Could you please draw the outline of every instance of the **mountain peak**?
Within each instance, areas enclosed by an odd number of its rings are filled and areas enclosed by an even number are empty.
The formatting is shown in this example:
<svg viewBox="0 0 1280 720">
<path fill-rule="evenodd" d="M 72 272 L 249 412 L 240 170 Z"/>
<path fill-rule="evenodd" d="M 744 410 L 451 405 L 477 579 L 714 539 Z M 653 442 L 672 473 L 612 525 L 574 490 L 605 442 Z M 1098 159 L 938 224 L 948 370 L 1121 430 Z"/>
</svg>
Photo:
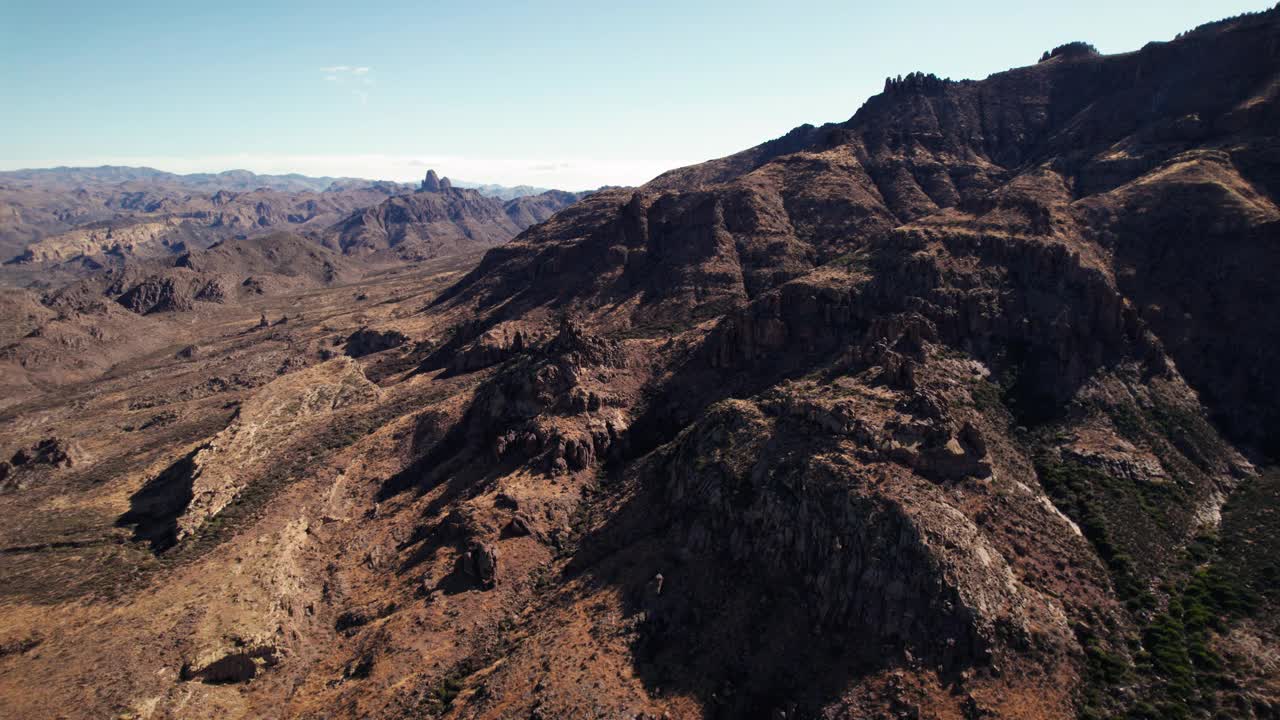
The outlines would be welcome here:
<svg viewBox="0 0 1280 720">
<path fill-rule="evenodd" d="M 1039 61 L 1042 63 L 1057 57 L 1077 58 L 1097 56 L 1101 54 L 1094 45 L 1083 41 L 1073 41 L 1056 47 L 1049 51 L 1044 52 Z"/>
<path fill-rule="evenodd" d="M 452 184 L 447 177 L 440 177 L 434 169 L 429 169 L 420 187 L 420 192 L 442 192 L 452 188 Z"/>
</svg>

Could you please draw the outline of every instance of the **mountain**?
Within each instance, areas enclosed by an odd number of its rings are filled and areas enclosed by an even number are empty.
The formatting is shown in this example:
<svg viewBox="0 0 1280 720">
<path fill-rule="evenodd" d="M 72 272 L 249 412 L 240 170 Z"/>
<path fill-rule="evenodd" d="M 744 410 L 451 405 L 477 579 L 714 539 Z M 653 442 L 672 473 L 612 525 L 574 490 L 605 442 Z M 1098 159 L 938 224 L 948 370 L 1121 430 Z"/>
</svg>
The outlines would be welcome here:
<svg viewBox="0 0 1280 720">
<path fill-rule="evenodd" d="M 394 196 L 376 205 L 353 212 L 331 229 L 326 238 L 326 245 L 347 254 L 405 259 L 423 259 L 490 247 L 507 241 L 529 226 L 542 221 L 587 195 L 553 190 L 503 201 L 482 194 L 476 190 L 454 187 L 448 178 L 440 178 L 434 170 L 429 170 L 419 189 L 413 193 Z"/>
<path fill-rule="evenodd" d="M 68 273 L 87 263 L 92 267 L 130 258 L 159 257 L 207 247 L 225 239 L 283 230 L 305 233 L 336 248 L 367 253 L 410 242 L 392 257 L 429 256 L 501 243 L 586 194 L 551 191 L 507 201 L 494 200 L 471 190 L 414 195 L 414 187 L 397 183 L 299 176 L 263 176 L 241 171 L 181 176 L 145 168 L 104 167 L 17 171 L 0 174 L 0 249 L 17 255 L 17 263 L 38 265 L 43 276 L 51 264 Z M 411 250 L 419 241 L 430 249 Z"/>
<path fill-rule="evenodd" d="M 7 218 L 0 232 L 0 247 L 25 263 L 59 263 L 84 257 L 101 261 L 107 256 L 170 254 L 207 246 L 221 239 L 285 228 L 296 230 L 326 227 L 353 210 L 379 202 L 402 189 L 392 184 L 373 184 L 322 191 L 288 191 L 265 188 L 242 191 L 222 189 L 211 192 L 191 189 L 181 184 L 127 181 L 69 188 L 58 184 L 0 185 L 0 217 Z"/>
<path fill-rule="evenodd" d="M 570 192 L 558 190 L 548 190 L 540 193 L 518 196 L 504 202 L 504 210 L 513 223 L 521 227 L 528 227 L 543 222 L 561 210 L 574 204 L 592 193 L 589 192 Z"/>
<path fill-rule="evenodd" d="M 1280 8 L 1210 24 L 1128 54 L 1102 55 L 1080 41 L 1047 51 L 1037 64 L 958 83 L 918 72 L 891 79 L 846 122 L 809 126 L 723 159 L 671 171 L 641 187 L 595 192 L 477 257 L 432 249 L 482 245 L 506 213 L 431 173 L 414 194 L 385 200 L 326 259 L 411 250 L 424 258 L 336 284 L 243 298 L 200 323 L 193 313 L 134 314 L 107 300 L 108 348 L 134 332 L 138 351 L 76 385 L 31 380 L 0 416 L 6 463 L 0 467 L 0 713 L 16 717 L 751 718 L 1268 718 L 1280 713 L 1277 378 L 1280 78 Z M 13 290 L 0 335 L 101 364 L 89 325 L 60 341 L 61 304 Z M 38 369 L 41 356 L 0 359 Z M 450 221 L 462 207 L 483 226 Z"/>
<path fill-rule="evenodd" d="M 548 192 L 553 189 L 527 185 L 507 186 L 496 184 L 475 183 L 464 181 L 455 181 L 455 185 L 460 188 L 474 189 L 483 195 L 505 201 L 527 196 L 538 195 Z"/>
<path fill-rule="evenodd" d="M 376 181 L 345 177 L 315 177 L 294 173 L 282 175 L 264 175 L 245 170 L 232 170 L 215 173 L 178 174 L 145 167 L 111 166 L 93 167 L 65 167 L 0 171 L 0 182 L 9 185 L 52 185 L 74 190 L 80 187 L 106 184 L 113 185 L 126 182 L 177 185 L 194 190 L 209 190 L 250 191 L 264 188 L 286 192 L 322 192 L 335 184 L 366 186 Z"/>
</svg>

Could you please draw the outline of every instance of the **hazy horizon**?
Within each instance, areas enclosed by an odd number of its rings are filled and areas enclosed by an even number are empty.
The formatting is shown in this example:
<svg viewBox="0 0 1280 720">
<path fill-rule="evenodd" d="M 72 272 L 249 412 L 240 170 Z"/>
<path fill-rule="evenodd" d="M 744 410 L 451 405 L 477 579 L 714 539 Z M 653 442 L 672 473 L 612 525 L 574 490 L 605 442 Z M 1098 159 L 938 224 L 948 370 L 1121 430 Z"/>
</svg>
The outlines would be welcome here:
<svg viewBox="0 0 1280 720">
<path fill-rule="evenodd" d="M 109 164 L 87 165 L 61 165 L 0 168 L 0 173 L 16 173 L 64 170 L 97 170 L 109 168 L 120 168 L 168 173 L 179 176 L 202 175 L 214 175 L 243 172 L 247 172 L 264 177 L 288 177 L 293 176 L 311 179 L 358 180 L 367 180 L 371 182 L 382 182 L 419 183 L 432 168 L 426 167 L 419 176 L 405 180 L 345 175 L 300 173 L 295 171 L 283 172 L 259 172 L 241 167 L 231 167 L 220 170 L 201 170 L 186 172 L 178 172 L 148 165 L 129 165 Z M 529 187 L 546 190 L 561 189 L 522 183 L 512 185 L 452 177 L 437 171 L 439 177 L 449 179 L 455 186 L 470 188 L 486 186 L 511 188 L 520 187 Z M 597 188 L 584 188 L 584 190 L 596 190 Z"/>
<path fill-rule="evenodd" d="M 737 152 L 803 124 L 843 121 L 882 86 L 884 78 L 918 70 L 956 79 L 976 78 L 1036 61 L 1042 51 L 1075 39 L 1091 42 L 1105 53 L 1125 52 L 1223 17 L 1270 6 L 1253 2 L 1225 2 L 1212 6 L 1185 0 L 1157 5 L 1096 1 L 1067 8 L 1028 7 L 1005 1 L 974 9 L 921 1 L 862 8 L 834 2 L 807 7 L 804 14 L 772 4 L 711 3 L 695 8 L 663 2 L 640 8 L 576 8 L 562 2 L 530 7 L 387 4 L 353 13 L 348 5 L 283 2 L 264 9 L 235 3 L 183 10 L 181 23 L 167 3 L 137 2 L 126 6 L 17 4 L 0 32 L 1 83 L 11 106 L 0 122 L 0 170 L 99 165 L 144 166 L 181 174 L 245 169 L 257 173 L 355 177 L 406 182 L 420 179 L 428 168 L 469 182 L 579 189 L 639 184 L 666 170 Z"/>
</svg>

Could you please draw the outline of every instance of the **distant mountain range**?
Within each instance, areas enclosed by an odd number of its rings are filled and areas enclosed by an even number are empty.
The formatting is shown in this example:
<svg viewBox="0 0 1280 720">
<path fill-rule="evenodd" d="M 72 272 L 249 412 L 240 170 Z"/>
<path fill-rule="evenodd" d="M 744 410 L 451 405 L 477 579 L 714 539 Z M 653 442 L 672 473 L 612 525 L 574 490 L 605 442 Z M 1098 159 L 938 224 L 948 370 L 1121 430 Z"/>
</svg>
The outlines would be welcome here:
<svg viewBox="0 0 1280 720">
<path fill-rule="evenodd" d="M 549 191 L 554 188 L 537 187 L 528 185 L 507 186 L 496 184 L 477 183 L 459 180 L 453 182 L 456 187 L 474 189 L 484 195 L 504 200 L 508 200 L 520 197 L 538 195 Z"/>
<path fill-rule="evenodd" d="M 264 188 L 289 192 L 308 191 L 318 192 L 341 190 L 356 186 L 397 186 L 407 191 L 414 189 L 414 184 L 354 177 L 312 176 L 294 173 L 280 175 L 258 174 L 241 168 L 215 173 L 201 173 L 179 174 L 148 167 L 116 166 L 105 165 L 94 167 L 72 167 L 66 166 L 0 171 L 0 185 L 29 182 L 62 186 L 135 182 L 152 182 L 173 183 L 200 189 L 246 191 Z M 525 185 L 509 186 L 482 182 L 454 181 L 456 187 L 476 190 L 483 195 L 503 200 L 542 194 L 554 188 Z"/>
<path fill-rule="evenodd" d="M 84 257 L 99 265 L 105 256 L 130 257 L 165 255 L 206 247 L 221 240 L 284 229 L 306 233 L 321 244 L 336 245 L 339 232 L 343 249 L 389 261 L 489 245 L 507 240 L 532 223 L 539 222 L 583 195 L 554 190 L 528 196 L 523 190 L 490 185 L 488 193 L 444 183 L 442 187 L 344 177 L 311 177 L 298 174 L 262 175 L 242 170 L 182 175 L 149 168 L 106 166 L 92 168 L 64 167 L 0 172 L 0 260 L 22 255 L 26 263 L 62 263 Z M 392 198 L 401 198 L 400 205 L 417 208 L 377 220 L 377 229 L 367 233 L 358 217 Z"/>
<path fill-rule="evenodd" d="M 318 192 L 355 185 L 369 185 L 379 181 L 348 177 L 313 177 L 294 173 L 282 175 L 266 175 L 238 169 L 215 173 L 178 174 L 147 167 L 111 166 L 87 167 L 61 167 L 30 169 L 0 172 L 0 185 L 29 182 L 50 185 L 66 186 L 129 183 L 159 183 L 178 184 L 195 189 L 245 191 L 266 188 L 289 192 L 309 191 Z"/>
</svg>

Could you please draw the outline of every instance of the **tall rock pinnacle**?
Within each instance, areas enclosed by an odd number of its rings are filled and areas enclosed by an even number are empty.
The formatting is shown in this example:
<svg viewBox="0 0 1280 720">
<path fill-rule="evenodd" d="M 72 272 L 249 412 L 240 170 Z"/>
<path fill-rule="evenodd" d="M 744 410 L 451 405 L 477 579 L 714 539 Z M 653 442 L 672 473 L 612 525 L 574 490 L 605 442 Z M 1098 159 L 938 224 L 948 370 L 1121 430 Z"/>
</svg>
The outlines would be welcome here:
<svg viewBox="0 0 1280 720">
<path fill-rule="evenodd" d="M 442 187 L 441 181 L 434 169 L 429 169 L 420 187 L 420 191 L 431 192 L 439 192 Z"/>
</svg>

